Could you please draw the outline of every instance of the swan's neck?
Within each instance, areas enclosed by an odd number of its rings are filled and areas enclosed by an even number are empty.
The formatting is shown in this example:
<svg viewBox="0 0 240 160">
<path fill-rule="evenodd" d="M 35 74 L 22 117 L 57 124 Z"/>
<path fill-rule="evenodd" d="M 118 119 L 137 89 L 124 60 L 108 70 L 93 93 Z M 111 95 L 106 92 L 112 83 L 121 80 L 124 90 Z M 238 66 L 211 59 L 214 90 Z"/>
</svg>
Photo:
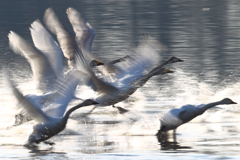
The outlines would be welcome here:
<svg viewBox="0 0 240 160">
<path fill-rule="evenodd" d="M 217 105 L 224 104 L 220 101 L 216 102 L 214 102 L 204 105 L 201 107 L 200 107 L 203 112 L 210 108 L 216 106 Z"/>
<path fill-rule="evenodd" d="M 85 103 L 84 102 L 78 105 L 73 107 L 67 111 L 64 115 L 62 119 L 63 119 L 63 121 L 67 122 L 68 119 L 71 113 L 77 109 L 85 106 Z"/>
</svg>

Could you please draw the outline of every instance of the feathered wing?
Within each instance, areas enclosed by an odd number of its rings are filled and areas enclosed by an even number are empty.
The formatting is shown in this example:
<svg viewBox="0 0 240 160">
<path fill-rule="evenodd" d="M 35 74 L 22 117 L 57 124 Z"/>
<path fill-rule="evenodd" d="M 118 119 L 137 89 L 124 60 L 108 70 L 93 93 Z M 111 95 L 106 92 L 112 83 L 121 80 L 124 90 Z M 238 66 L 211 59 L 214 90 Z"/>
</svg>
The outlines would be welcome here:
<svg viewBox="0 0 240 160">
<path fill-rule="evenodd" d="M 56 92 L 49 97 L 48 98 L 47 102 L 44 104 L 48 106 L 48 107 L 44 109 L 44 112 L 46 112 L 46 114 L 52 117 L 62 117 L 64 114 L 69 103 L 75 96 L 74 96 L 76 88 L 79 83 L 81 83 L 81 77 L 85 76 L 83 73 L 77 70 L 74 70 L 69 72 L 68 73 L 65 77 L 65 80 L 60 84 Z"/>
<path fill-rule="evenodd" d="M 89 63 L 93 60 L 99 60 L 95 55 L 91 53 L 91 49 L 93 40 L 95 36 L 95 33 L 90 24 L 83 19 L 78 11 L 73 8 L 68 8 L 66 12 L 69 20 L 72 25 L 73 29 L 75 33 L 75 40 L 78 46 L 78 48 L 82 50 L 82 53 L 87 63 Z"/>
<path fill-rule="evenodd" d="M 44 113 L 41 109 L 41 107 L 26 99 L 22 93 L 16 87 L 10 79 L 9 73 L 8 72 L 6 68 L 4 69 L 5 75 L 5 81 L 7 84 L 7 85 L 11 90 L 14 96 L 18 101 L 20 105 L 33 119 L 39 122 L 45 122 L 49 120 L 49 117 L 46 115 Z"/>
<path fill-rule="evenodd" d="M 49 62 L 55 73 L 58 77 L 62 77 L 63 75 L 63 56 L 61 48 L 59 46 L 50 34 L 46 29 L 40 22 L 38 19 L 31 24 L 31 28 L 30 29 L 32 38 L 35 46 L 48 58 Z"/>
<path fill-rule="evenodd" d="M 52 8 L 48 8 L 45 12 L 44 17 L 44 21 L 47 27 L 51 32 L 57 36 L 57 39 L 63 52 L 64 56 L 68 59 L 70 67 L 73 67 L 74 56 L 75 50 L 75 42 L 73 36 L 72 37 L 68 31 L 67 31 L 59 20 L 57 16 L 53 10 Z"/>
<path fill-rule="evenodd" d="M 54 84 L 57 76 L 56 75 L 51 66 L 46 56 L 39 51 L 33 46 L 20 36 L 11 30 L 8 36 L 10 48 L 17 54 L 24 56 L 28 61 L 30 64 L 33 74 L 36 85 L 36 88 L 42 91 L 42 92 L 46 92 L 52 90 Z"/>
<path fill-rule="evenodd" d="M 101 59 L 91 52 L 92 45 L 95 35 L 95 33 L 90 24 L 83 19 L 78 11 L 73 8 L 68 8 L 67 10 L 67 14 L 70 22 L 71 22 L 73 29 L 76 35 L 76 41 L 78 48 L 82 50 L 82 53 L 87 63 L 89 63 L 93 60 L 103 61 Z M 104 63 L 104 66 L 102 66 L 98 69 L 105 75 L 108 75 L 112 73 L 116 73 L 121 71 L 118 67 L 114 66 L 110 63 Z"/>
<path fill-rule="evenodd" d="M 104 80 L 98 78 L 93 72 L 83 56 L 80 52 L 82 51 L 78 50 L 78 52 L 75 56 L 76 64 L 77 69 L 78 69 L 82 72 L 86 74 L 87 74 L 85 81 L 85 85 L 87 85 L 91 87 L 94 91 L 101 93 L 109 93 L 113 92 L 118 91 L 118 89 L 110 84 L 105 82 Z"/>
<path fill-rule="evenodd" d="M 110 84 L 109 84 L 102 80 L 97 77 L 96 76 L 92 71 L 89 64 L 94 58 L 92 57 L 94 57 L 91 53 L 91 46 L 93 39 L 95 35 L 94 31 L 91 29 L 89 24 L 85 23 L 85 22 L 81 17 L 79 13 L 74 9 L 72 8 L 68 8 L 67 12 L 68 16 L 73 28 L 76 35 L 76 43 L 78 44 L 75 57 L 77 67 L 80 71 L 89 75 L 89 82 L 85 82 L 92 87 L 92 89 L 98 92 L 103 93 L 107 93 L 111 92 L 118 91 L 118 89 Z"/>
<path fill-rule="evenodd" d="M 145 36 L 141 41 L 139 44 L 125 60 L 120 63 L 116 63 L 115 65 L 117 65 L 120 69 L 124 71 L 125 72 L 119 72 L 119 74 L 116 74 L 116 78 L 119 79 L 123 78 L 126 75 L 132 75 L 132 83 L 134 79 L 136 80 L 151 71 L 152 69 L 160 64 L 162 60 L 161 54 L 165 51 L 165 47 L 156 40 L 154 39 L 150 36 Z"/>
</svg>

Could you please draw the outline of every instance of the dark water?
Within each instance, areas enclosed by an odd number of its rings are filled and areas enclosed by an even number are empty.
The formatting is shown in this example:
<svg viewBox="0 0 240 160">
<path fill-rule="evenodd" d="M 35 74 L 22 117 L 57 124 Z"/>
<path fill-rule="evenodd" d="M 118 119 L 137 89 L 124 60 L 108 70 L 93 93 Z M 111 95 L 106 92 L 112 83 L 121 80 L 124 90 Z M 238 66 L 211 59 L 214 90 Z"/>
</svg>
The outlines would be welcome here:
<svg viewBox="0 0 240 160">
<path fill-rule="evenodd" d="M 51 7 L 70 31 L 71 27 L 65 14 L 67 7 L 75 7 L 92 26 L 96 33 L 93 45 L 93 52 L 108 60 L 119 58 L 127 54 L 144 35 L 150 35 L 168 47 L 168 51 L 162 55 L 166 59 L 173 55 L 183 59 L 184 63 L 168 66 L 176 73 L 162 77 L 154 77 L 128 101 L 122 104 L 134 112 L 123 116 L 117 114 L 112 110 L 108 108 L 103 109 L 102 114 L 93 114 L 86 122 L 70 121 L 68 127 L 61 135 L 54 137 L 56 145 L 52 147 L 42 145 L 38 148 L 30 150 L 23 147 L 23 142 L 31 131 L 32 123 L 10 130 L 5 128 L 13 122 L 13 111 L 7 108 L 11 101 L 8 96 L 9 92 L 5 90 L 1 73 L 1 96 L 0 101 L 2 109 L 1 118 L 0 159 L 117 159 L 223 159 L 239 159 L 240 132 L 239 123 L 239 112 L 238 105 L 227 107 L 223 106 L 221 110 L 211 110 L 192 122 L 178 128 L 176 138 L 178 143 L 172 142 L 174 137 L 170 137 L 171 143 L 160 141 L 154 135 L 159 128 L 158 118 L 162 111 L 174 107 L 178 107 L 185 104 L 193 104 L 206 103 L 228 97 L 238 102 L 240 91 L 239 87 L 240 35 L 240 1 L 220 0 L 191 1 L 185 0 L 171 0 L 167 1 L 153 0 L 144 1 L 134 0 L 115 1 L 103 0 L 99 1 L 87 0 L 78 1 L 74 0 L 55 0 L 49 1 L 45 0 L 19 1 L 0 1 L 0 66 L 7 62 L 13 71 L 15 80 L 20 83 L 23 90 L 29 90 L 28 82 L 31 78 L 31 70 L 26 60 L 10 51 L 7 36 L 11 29 L 29 41 L 31 41 L 29 30 L 30 24 L 37 19 L 42 20 L 43 15 L 46 8 Z"/>
</svg>

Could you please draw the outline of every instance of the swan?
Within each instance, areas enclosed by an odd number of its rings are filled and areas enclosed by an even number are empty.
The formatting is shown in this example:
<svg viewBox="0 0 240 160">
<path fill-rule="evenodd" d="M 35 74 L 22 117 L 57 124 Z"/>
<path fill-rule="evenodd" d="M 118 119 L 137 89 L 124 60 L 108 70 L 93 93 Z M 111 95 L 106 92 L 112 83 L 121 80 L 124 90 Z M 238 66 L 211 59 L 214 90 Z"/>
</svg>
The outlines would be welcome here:
<svg viewBox="0 0 240 160">
<path fill-rule="evenodd" d="M 31 116 L 31 118 L 38 122 L 37 124 L 33 126 L 33 131 L 29 136 L 27 143 L 27 145 L 32 145 L 33 143 L 37 143 L 44 142 L 48 144 L 52 144 L 52 143 L 45 141 L 52 137 L 56 135 L 64 129 L 67 123 L 70 114 L 75 110 L 82 107 L 92 105 L 98 104 L 97 102 L 90 99 L 85 100 L 81 103 L 77 105 L 66 111 L 66 107 L 62 108 L 58 108 L 58 110 L 56 110 L 61 112 L 61 114 L 55 115 L 51 115 L 51 112 L 49 115 L 49 110 L 46 111 L 42 110 L 42 106 L 29 100 L 23 95 L 19 89 L 17 89 L 9 77 L 9 73 L 5 67 L 5 80 L 8 86 L 11 90 L 14 96 L 18 101 L 23 109 Z M 61 93 L 65 96 L 68 96 L 64 93 Z M 61 115 L 63 116 L 58 116 Z"/>
<path fill-rule="evenodd" d="M 222 105 L 227 104 L 225 105 L 232 104 L 237 104 L 237 103 L 228 98 L 225 98 L 220 101 L 214 102 L 204 105 L 197 105 L 199 106 L 191 105 L 185 105 L 180 108 L 175 108 L 168 111 L 163 114 L 160 119 L 161 125 L 160 129 L 157 134 L 157 135 L 161 135 L 164 132 L 166 132 L 170 130 L 174 130 L 181 125 L 190 121 L 194 118 L 202 114 L 208 109 L 217 105 Z"/>
<path fill-rule="evenodd" d="M 103 79 L 98 78 L 91 70 L 88 63 L 96 56 L 92 54 L 91 49 L 92 42 L 95 35 L 95 33 L 89 23 L 85 22 L 78 11 L 72 8 L 68 8 L 66 12 L 69 20 L 72 25 L 74 31 L 76 35 L 75 41 L 78 45 L 75 59 L 77 63 L 77 68 L 83 72 L 89 75 L 89 81 L 87 84 L 91 86 L 96 93 L 96 97 L 91 97 L 99 103 L 98 107 L 99 106 L 107 106 L 111 105 L 113 106 L 117 103 L 127 99 L 130 95 L 134 93 L 137 89 L 146 83 L 151 77 L 161 73 L 160 71 L 163 66 L 171 63 L 178 62 L 182 62 L 182 60 L 176 57 L 171 57 L 170 59 L 159 65 L 162 56 L 158 53 L 161 52 L 161 46 L 159 49 L 159 43 L 155 40 L 149 36 L 144 38 L 139 45 L 135 50 L 135 55 L 127 57 L 123 62 L 117 63 L 121 69 L 114 73 L 114 80 L 110 81 Z"/>
<path fill-rule="evenodd" d="M 49 99 L 56 99 L 55 101 L 61 101 L 61 106 L 59 102 L 58 102 L 59 106 L 56 108 L 56 106 L 54 110 L 61 111 L 56 109 L 58 108 L 66 108 L 69 102 L 73 99 L 79 99 L 74 94 L 77 86 L 82 77 L 76 76 L 77 74 L 82 75 L 79 71 L 75 70 L 71 70 L 63 76 L 62 55 L 61 49 L 59 48 L 57 44 L 52 37 L 47 31 L 41 24 L 37 19 L 32 24 L 31 28 L 30 28 L 33 41 L 36 45 L 36 47 L 27 42 L 27 41 L 16 33 L 11 30 L 8 36 L 10 47 L 16 54 L 20 54 L 26 58 L 30 64 L 32 70 L 36 88 L 41 94 L 36 95 L 32 94 L 24 95 L 28 100 L 41 105 L 44 106 L 49 103 Z M 29 116 L 26 115 L 21 112 L 15 116 L 15 122 L 14 126 L 22 124 L 26 120 L 30 120 Z M 62 95 L 62 92 L 66 93 L 66 95 Z"/>
<path fill-rule="evenodd" d="M 75 91 L 78 84 L 79 86 L 79 75 L 80 75 L 79 71 L 75 70 L 68 73 L 63 82 L 61 83 L 56 91 L 47 93 L 42 95 L 28 94 L 24 96 L 27 100 L 39 106 L 41 106 L 41 108 L 47 115 L 55 117 L 59 117 L 63 116 L 66 109 L 69 103 L 74 99 L 76 99 L 75 95 Z M 17 114 L 15 116 L 15 121 L 13 126 L 17 126 L 22 124 L 25 122 L 32 120 L 31 115 L 30 115 L 22 110 Z"/>
</svg>

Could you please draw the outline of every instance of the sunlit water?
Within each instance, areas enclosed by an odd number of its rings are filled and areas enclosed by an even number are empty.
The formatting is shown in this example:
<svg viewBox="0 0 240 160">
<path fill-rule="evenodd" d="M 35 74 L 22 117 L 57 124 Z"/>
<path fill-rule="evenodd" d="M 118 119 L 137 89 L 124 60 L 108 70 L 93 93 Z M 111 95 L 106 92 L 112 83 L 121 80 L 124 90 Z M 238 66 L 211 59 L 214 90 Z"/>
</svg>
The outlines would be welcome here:
<svg viewBox="0 0 240 160">
<path fill-rule="evenodd" d="M 13 107 L 15 103 L 8 90 L 4 86 L 3 77 L 1 73 L 0 103 L 2 108 L 0 114 L 1 118 L 0 125 L 0 159 L 81 159 L 85 160 L 100 159 L 224 159 L 239 159 L 240 131 L 239 123 L 240 119 L 239 104 L 235 105 L 221 106 L 209 110 L 205 113 L 192 121 L 178 128 L 175 137 L 170 134 L 168 139 L 158 139 L 155 135 L 160 126 L 159 118 L 164 111 L 174 107 L 180 107 L 186 104 L 199 104 L 212 102 L 228 97 L 239 103 L 240 84 L 239 65 L 240 58 L 239 54 L 240 48 L 240 25 L 239 20 L 240 14 L 238 1 L 183 1 L 160 1 L 156 0 L 144 1 L 83 1 L 79 2 L 71 0 L 64 2 L 55 1 L 7 2 L 0 2 L 0 29 L 1 67 L 4 62 L 8 62 L 14 80 L 25 94 L 33 92 L 34 85 L 30 68 L 26 60 L 19 56 L 14 54 L 9 50 L 7 35 L 10 30 L 15 31 L 31 42 L 28 26 L 37 18 L 41 19 L 46 8 L 52 7 L 65 24 L 70 28 L 65 13 L 66 7 L 74 7 L 90 22 L 96 33 L 92 51 L 98 54 L 103 58 L 110 61 L 126 55 L 137 43 L 141 36 L 149 34 L 160 41 L 168 47 L 168 51 L 162 55 L 164 59 L 174 55 L 185 61 L 168 67 L 176 73 L 168 75 L 154 77 L 142 88 L 126 101 L 118 104 L 132 111 L 123 115 L 119 114 L 111 106 L 95 110 L 93 114 L 86 119 L 81 118 L 80 114 L 89 111 L 91 106 L 74 112 L 65 130 L 52 139 L 57 144 L 52 147 L 41 143 L 37 148 L 30 149 L 23 146 L 32 130 L 33 121 L 15 128 L 6 129 L 14 123 L 14 115 L 17 111 Z M 79 95 L 85 97 L 87 93 L 81 93 L 81 89 Z M 71 106 L 77 103 L 73 102 Z"/>
</svg>

